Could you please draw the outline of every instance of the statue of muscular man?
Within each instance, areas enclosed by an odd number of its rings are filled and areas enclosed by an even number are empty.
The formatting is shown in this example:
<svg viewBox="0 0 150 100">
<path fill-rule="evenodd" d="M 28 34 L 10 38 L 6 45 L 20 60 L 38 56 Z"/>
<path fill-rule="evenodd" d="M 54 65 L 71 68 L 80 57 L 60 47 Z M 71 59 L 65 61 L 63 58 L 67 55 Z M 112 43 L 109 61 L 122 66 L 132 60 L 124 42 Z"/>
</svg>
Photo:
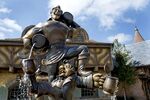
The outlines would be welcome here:
<svg viewBox="0 0 150 100">
<path fill-rule="evenodd" d="M 46 21 L 48 22 L 38 24 L 32 28 L 27 30 L 25 35 L 22 37 L 23 41 L 25 47 L 31 46 L 32 43 L 31 42 L 32 39 L 35 35 L 40 34 L 44 35 L 47 39 L 48 41 L 48 45 L 46 45 L 47 49 L 46 59 L 41 62 L 49 68 L 48 74 L 49 78 L 49 81 L 52 81 L 54 78 L 57 71 L 59 62 L 65 59 L 70 59 L 74 57 L 78 57 L 78 63 L 79 61 L 78 70 L 78 74 L 82 76 L 86 76 L 92 73 L 90 72 L 84 71 L 85 66 L 89 56 L 89 52 L 87 46 L 83 45 L 79 46 L 66 46 L 65 44 L 66 40 L 66 36 L 72 32 L 69 27 L 65 24 L 59 21 L 52 20 Z"/>
<path fill-rule="evenodd" d="M 48 68 L 47 73 L 48 71 L 48 78 L 49 83 L 43 82 L 45 83 L 37 83 L 35 79 L 35 70 L 32 70 L 33 66 L 29 66 L 29 68 L 25 68 L 26 66 L 23 67 L 23 69 L 28 69 L 23 71 L 28 75 L 30 79 L 32 84 L 33 92 L 39 93 L 39 95 L 47 94 L 47 93 L 51 94 L 56 93 L 53 95 L 57 94 L 56 96 L 57 98 L 57 95 L 61 94 L 61 95 L 65 93 L 64 90 L 69 91 L 74 87 L 70 86 L 71 83 L 74 82 L 74 78 L 70 82 L 70 84 L 66 85 L 67 84 L 63 84 L 61 89 L 58 90 L 53 87 L 49 84 L 53 83 L 56 78 L 57 74 L 59 70 L 60 62 L 71 59 L 75 57 L 79 58 L 78 59 L 78 67 L 76 71 L 75 80 L 78 79 L 75 82 L 79 88 L 80 87 L 93 88 L 93 87 L 102 88 L 103 80 L 100 83 L 102 75 L 98 73 L 93 75 L 91 71 L 85 71 L 84 69 L 88 60 L 89 54 L 89 52 L 87 46 L 83 45 L 77 46 L 66 46 L 65 42 L 66 42 L 67 35 L 71 33 L 73 31 L 69 30 L 73 27 L 74 28 L 78 28 L 79 26 L 73 20 L 73 18 L 69 17 L 67 18 L 65 14 L 64 13 L 62 18 L 62 12 L 60 8 L 61 7 L 54 7 L 51 13 L 52 17 L 52 18 L 47 21 L 48 22 L 38 24 L 34 26 L 25 29 L 22 38 L 25 47 L 31 47 L 35 42 L 35 48 L 42 49 L 38 47 L 43 43 L 45 44 L 41 47 L 47 49 L 46 54 L 46 58 L 42 60 L 42 64 L 46 66 Z M 45 41 L 39 39 L 43 38 L 41 37 L 45 37 Z M 71 100 L 69 99 L 63 99 L 66 100 Z M 60 17 L 61 15 L 61 19 L 59 19 Z M 65 98 L 65 96 L 62 97 Z M 69 74 L 72 75 L 74 74 Z"/>
</svg>

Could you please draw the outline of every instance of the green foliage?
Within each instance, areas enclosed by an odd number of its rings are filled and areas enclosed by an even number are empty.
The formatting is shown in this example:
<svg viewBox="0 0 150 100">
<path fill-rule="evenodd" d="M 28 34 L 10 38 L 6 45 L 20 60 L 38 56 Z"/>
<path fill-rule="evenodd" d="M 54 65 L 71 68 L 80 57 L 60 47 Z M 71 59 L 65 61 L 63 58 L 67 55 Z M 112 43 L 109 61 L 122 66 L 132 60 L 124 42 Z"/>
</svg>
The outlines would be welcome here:
<svg viewBox="0 0 150 100">
<path fill-rule="evenodd" d="M 114 62 L 114 69 L 112 73 L 114 75 L 119 78 L 119 81 L 124 83 L 125 84 L 130 85 L 135 83 L 136 73 L 133 66 L 134 66 L 133 63 L 132 56 L 131 56 L 129 51 L 126 50 L 125 45 L 120 44 L 116 39 L 114 42 L 113 49 L 113 50 L 112 54 L 113 52 Z"/>
</svg>

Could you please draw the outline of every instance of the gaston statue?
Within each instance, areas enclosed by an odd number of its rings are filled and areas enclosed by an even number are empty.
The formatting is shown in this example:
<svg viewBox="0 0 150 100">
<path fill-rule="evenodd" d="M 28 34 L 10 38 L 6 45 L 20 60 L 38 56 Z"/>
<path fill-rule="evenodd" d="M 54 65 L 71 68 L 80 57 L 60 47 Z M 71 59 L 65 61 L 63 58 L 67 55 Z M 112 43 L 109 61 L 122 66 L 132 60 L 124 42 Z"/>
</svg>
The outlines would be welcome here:
<svg viewBox="0 0 150 100">
<path fill-rule="evenodd" d="M 68 34 L 71 34 L 72 30 L 66 24 L 61 22 L 62 21 L 52 20 L 48 20 L 47 22 L 38 24 L 32 28 L 28 30 L 24 36 L 22 37 L 23 41 L 25 47 L 28 47 L 32 45 L 32 43 L 31 41 L 33 37 L 35 38 L 34 41 L 35 42 L 39 41 L 38 37 L 36 41 L 37 34 L 46 37 L 46 42 L 43 47 L 47 48 L 47 52 L 46 57 L 42 62 L 43 65 L 47 66 L 49 71 L 48 70 L 49 81 L 52 81 L 55 77 L 55 75 L 58 69 L 58 63 L 61 61 L 73 58 L 74 57 L 78 57 L 78 61 L 79 65 L 78 66 L 78 70 L 77 70 L 79 75 L 87 76 L 88 75 L 92 73 L 90 72 L 84 71 L 85 66 L 89 56 L 89 52 L 87 46 L 83 45 L 79 46 L 66 46 L 65 44 L 67 37 Z M 35 46 L 36 47 L 38 48 L 38 42 Z"/>
<path fill-rule="evenodd" d="M 52 8 L 51 17 L 46 22 L 35 25 L 33 25 L 30 27 L 25 28 L 23 32 L 22 38 L 24 45 L 25 48 L 29 48 L 34 47 L 34 50 L 42 49 L 46 52 L 45 57 L 41 62 L 48 70 L 47 69 L 48 77 L 48 82 L 37 82 L 36 79 L 36 67 L 34 63 L 34 60 L 29 57 L 28 59 L 24 59 L 22 63 L 23 65 L 23 70 L 25 74 L 29 79 L 31 84 L 31 93 L 35 93 L 39 95 L 38 96 L 47 94 L 48 95 L 52 98 L 52 97 L 56 100 L 60 100 L 60 98 L 64 100 L 72 100 L 72 94 L 75 87 L 84 88 L 98 88 L 102 89 L 105 78 L 103 74 L 97 73 L 92 73 L 92 71 L 88 71 L 84 70 L 85 67 L 89 57 L 89 52 L 87 46 L 83 45 L 75 46 L 67 46 L 66 43 L 69 34 L 72 34 L 73 30 L 71 29 L 76 29 L 81 27 L 78 24 L 73 21 L 73 15 L 68 12 L 64 12 L 64 14 L 59 6 Z M 68 61 L 73 58 L 76 57 L 78 62 L 77 69 L 74 67 L 77 67 L 73 65 Z"/>
</svg>

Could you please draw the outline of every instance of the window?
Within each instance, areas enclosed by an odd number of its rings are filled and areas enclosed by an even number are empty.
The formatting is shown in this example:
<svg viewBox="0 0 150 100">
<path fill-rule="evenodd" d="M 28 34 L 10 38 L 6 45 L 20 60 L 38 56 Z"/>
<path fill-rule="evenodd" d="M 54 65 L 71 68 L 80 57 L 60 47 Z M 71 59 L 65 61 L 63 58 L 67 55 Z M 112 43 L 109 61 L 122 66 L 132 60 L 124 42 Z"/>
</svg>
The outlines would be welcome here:
<svg viewBox="0 0 150 100">
<path fill-rule="evenodd" d="M 98 97 L 98 90 L 96 89 L 90 89 L 82 88 L 81 91 L 81 96 L 84 98 L 88 97 L 95 98 L 93 97 Z"/>
</svg>

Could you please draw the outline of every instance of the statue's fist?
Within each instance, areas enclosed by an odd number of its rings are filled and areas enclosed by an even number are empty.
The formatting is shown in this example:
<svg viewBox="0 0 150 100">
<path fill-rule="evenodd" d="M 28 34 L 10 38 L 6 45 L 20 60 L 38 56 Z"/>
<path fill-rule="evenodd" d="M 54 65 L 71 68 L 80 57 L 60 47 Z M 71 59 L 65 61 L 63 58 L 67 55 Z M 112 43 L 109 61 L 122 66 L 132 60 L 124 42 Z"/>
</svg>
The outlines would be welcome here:
<svg viewBox="0 0 150 100">
<path fill-rule="evenodd" d="M 102 89 L 103 88 L 103 84 L 105 80 L 104 74 L 103 76 L 101 73 L 96 73 L 92 75 L 94 76 L 93 77 L 94 87 Z"/>
</svg>

